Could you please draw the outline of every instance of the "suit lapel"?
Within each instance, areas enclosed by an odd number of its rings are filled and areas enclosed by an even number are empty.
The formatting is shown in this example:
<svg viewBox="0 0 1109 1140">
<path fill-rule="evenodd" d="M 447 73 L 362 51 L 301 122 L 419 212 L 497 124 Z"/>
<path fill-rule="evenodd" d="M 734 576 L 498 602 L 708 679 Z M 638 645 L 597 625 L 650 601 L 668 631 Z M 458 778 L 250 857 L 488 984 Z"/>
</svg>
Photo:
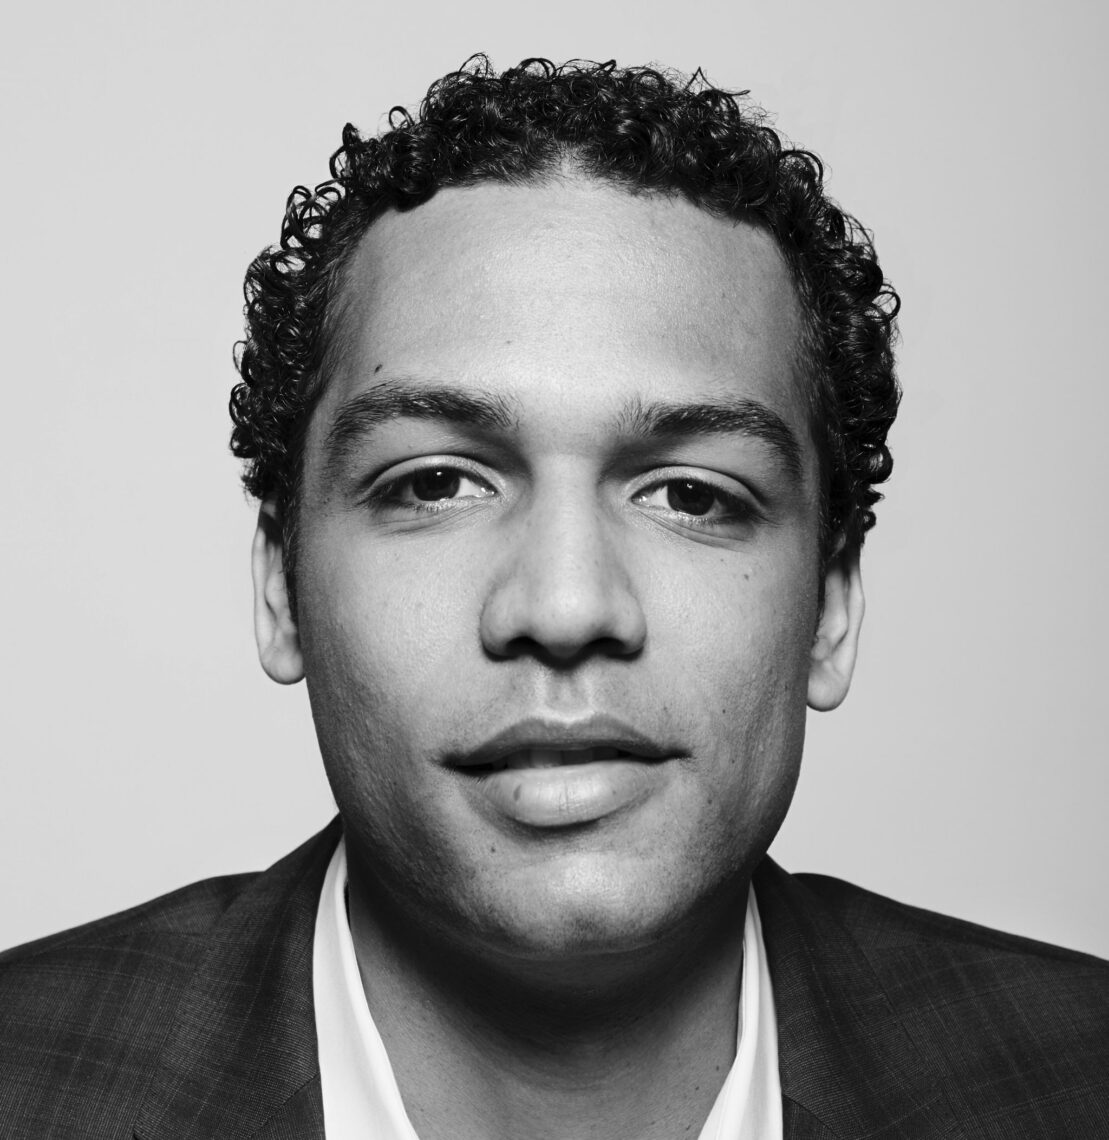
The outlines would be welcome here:
<svg viewBox="0 0 1109 1140">
<path fill-rule="evenodd" d="M 788 875 L 768 858 L 760 865 L 754 880 L 772 980 L 779 1035 L 779 1064 L 786 1123 L 786 1140 L 837 1137 L 916 1140 L 927 1135 L 960 1136 L 942 1089 L 930 1077 L 909 1035 L 859 946 L 830 910 L 802 882 Z"/>
<path fill-rule="evenodd" d="M 209 946 L 180 1001 L 173 1026 L 135 1126 L 135 1135 L 143 1140 L 217 1136 L 224 1140 L 252 1136 L 276 1140 L 324 1137 L 312 995 L 312 953 L 315 916 L 324 873 L 341 831 L 337 819 L 318 835 L 255 879 L 231 906 L 208 938 Z"/>
</svg>

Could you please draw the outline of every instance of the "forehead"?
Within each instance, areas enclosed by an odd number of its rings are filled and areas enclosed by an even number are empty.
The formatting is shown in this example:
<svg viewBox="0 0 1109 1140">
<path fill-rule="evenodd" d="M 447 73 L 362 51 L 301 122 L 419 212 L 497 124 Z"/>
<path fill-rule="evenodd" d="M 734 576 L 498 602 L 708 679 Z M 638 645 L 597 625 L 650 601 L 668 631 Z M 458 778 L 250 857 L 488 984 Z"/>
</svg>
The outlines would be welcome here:
<svg viewBox="0 0 1109 1140">
<path fill-rule="evenodd" d="M 346 271 L 338 302 L 338 348 L 317 421 L 381 377 L 496 389 L 510 402 L 553 411 L 570 406 L 589 409 L 593 421 L 637 401 L 750 397 L 768 405 L 808 438 L 806 405 L 797 363 L 800 317 L 790 274 L 772 237 L 753 225 L 714 216 L 681 198 L 632 193 L 582 178 L 568 177 L 522 187 L 488 183 L 444 190 L 413 211 L 385 213 L 364 235 Z"/>
</svg>

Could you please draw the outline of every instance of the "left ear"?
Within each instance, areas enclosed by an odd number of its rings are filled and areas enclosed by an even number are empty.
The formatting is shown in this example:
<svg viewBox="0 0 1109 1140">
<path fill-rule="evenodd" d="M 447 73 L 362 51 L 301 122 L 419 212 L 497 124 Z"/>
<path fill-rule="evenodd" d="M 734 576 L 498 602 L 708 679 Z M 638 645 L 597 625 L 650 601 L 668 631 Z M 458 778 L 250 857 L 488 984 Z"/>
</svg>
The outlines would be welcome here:
<svg viewBox="0 0 1109 1140">
<path fill-rule="evenodd" d="M 829 562 L 825 572 L 824 603 L 811 651 L 808 687 L 808 706 L 817 711 L 828 711 L 837 707 L 845 698 L 850 686 L 857 654 L 858 641 L 865 608 L 858 548 L 852 544 L 844 544 Z"/>
</svg>

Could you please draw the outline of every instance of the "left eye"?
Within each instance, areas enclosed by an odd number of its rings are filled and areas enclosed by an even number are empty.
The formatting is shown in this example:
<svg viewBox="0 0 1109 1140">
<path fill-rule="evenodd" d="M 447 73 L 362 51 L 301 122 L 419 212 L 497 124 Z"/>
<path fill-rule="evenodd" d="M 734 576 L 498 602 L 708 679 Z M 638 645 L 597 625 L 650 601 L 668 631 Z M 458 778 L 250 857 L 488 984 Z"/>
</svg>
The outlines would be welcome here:
<svg viewBox="0 0 1109 1140">
<path fill-rule="evenodd" d="M 665 485 L 667 504 L 672 510 L 696 516 L 705 516 L 719 500 L 719 496 L 715 489 L 706 484 L 691 480 L 673 480 Z"/>
<path fill-rule="evenodd" d="M 696 479 L 679 477 L 668 479 L 645 489 L 635 496 L 635 502 L 640 505 L 667 512 L 688 516 L 696 520 L 708 522 L 744 518 L 753 512 L 742 499 L 706 482 Z"/>
</svg>

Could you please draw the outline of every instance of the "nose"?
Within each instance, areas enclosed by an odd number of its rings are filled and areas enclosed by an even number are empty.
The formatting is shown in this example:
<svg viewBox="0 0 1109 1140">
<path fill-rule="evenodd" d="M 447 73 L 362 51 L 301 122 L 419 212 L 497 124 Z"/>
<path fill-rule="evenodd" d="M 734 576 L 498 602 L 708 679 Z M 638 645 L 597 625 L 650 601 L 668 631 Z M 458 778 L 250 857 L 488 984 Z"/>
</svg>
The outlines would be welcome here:
<svg viewBox="0 0 1109 1140">
<path fill-rule="evenodd" d="M 481 636 L 486 652 L 501 658 L 529 654 L 563 666 L 593 654 L 628 657 L 640 652 L 647 636 L 645 615 L 609 519 L 595 502 L 559 496 L 558 501 L 538 500 L 531 504 L 508 538 L 499 558 L 495 555 L 493 582 L 481 613 Z"/>
</svg>

